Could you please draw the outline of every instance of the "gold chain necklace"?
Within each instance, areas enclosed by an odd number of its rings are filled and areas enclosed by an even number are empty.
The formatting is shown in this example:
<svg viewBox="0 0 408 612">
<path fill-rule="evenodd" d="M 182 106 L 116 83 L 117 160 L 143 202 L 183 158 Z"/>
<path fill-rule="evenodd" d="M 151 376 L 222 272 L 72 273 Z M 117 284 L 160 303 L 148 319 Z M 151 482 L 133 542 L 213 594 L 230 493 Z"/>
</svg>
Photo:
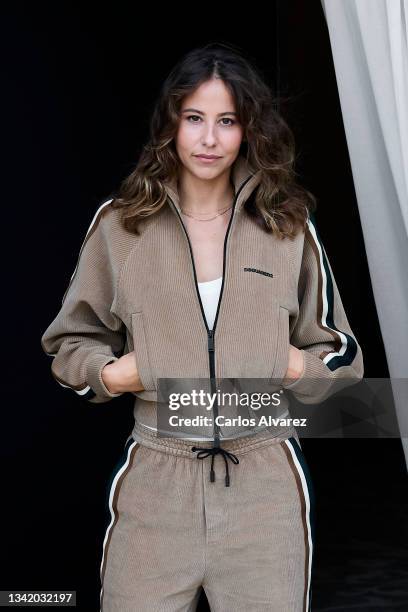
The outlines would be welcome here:
<svg viewBox="0 0 408 612">
<path fill-rule="evenodd" d="M 221 215 L 225 214 L 226 212 L 232 208 L 232 204 L 225 209 L 219 209 L 223 212 L 219 212 L 214 216 L 208 219 L 200 219 L 186 212 L 184 211 L 186 210 L 181 209 L 181 211 L 183 214 L 192 218 L 199 221 L 210 221 Z M 200 213 L 203 214 L 209 214 L 207 213 Z"/>
</svg>

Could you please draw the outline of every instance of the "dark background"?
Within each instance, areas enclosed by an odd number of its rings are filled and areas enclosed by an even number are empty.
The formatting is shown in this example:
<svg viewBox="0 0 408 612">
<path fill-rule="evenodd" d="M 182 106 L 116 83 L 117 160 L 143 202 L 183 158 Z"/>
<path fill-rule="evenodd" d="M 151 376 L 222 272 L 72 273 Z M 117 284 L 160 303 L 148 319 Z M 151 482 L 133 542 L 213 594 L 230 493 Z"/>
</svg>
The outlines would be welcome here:
<svg viewBox="0 0 408 612">
<path fill-rule="evenodd" d="M 2 35 L 4 127 L 3 132 L 3 279 L 4 283 L 1 451 L 2 455 L 1 590 L 51 589 L 76 590 L 79 611 L 99 610 L 99 565 L 106 520 L 104 509 L 108 483 L 133 424 L 133 398 L 129 394 L 104 404 L 91 404 L 65 391 L 51 378 L 50 358 L 41 351 L 40 336 L 57 314 L 86 232 L 98 206 L 130 171 L 148 135 L 148 119 L 162 80 L 183 53 L 212 39 L 237 44 L 252 56 L 281 95 L 290 98 L 280 108 L 294 132 L 297 144 L 297 169 L 301 181 L 318 199 L 317 222 L 352 328 L 363 349 L 366 377 L 389 377 L 368 270 L 343 125 L 328 33 L 319 0 L 270 1 L 267 10 L 251 5 L 241 7 L 176 6 L 167 15 L 156 5 L 142 15 L 139 3 L 118 2 L 105 7 L 95 3 L 15 3 L 13 8 L 3 8 Z M 407 478 L 401 443 L 399 439 L 303 439 L 302 446 L 312 472 L 317 498 L 317 527 L 312 596 L 313 610 L 408 610 L 407 576 L 403 574 L 407 531 Z M 199 610 L 208 610 L 203 593 Z"/>
</svg>

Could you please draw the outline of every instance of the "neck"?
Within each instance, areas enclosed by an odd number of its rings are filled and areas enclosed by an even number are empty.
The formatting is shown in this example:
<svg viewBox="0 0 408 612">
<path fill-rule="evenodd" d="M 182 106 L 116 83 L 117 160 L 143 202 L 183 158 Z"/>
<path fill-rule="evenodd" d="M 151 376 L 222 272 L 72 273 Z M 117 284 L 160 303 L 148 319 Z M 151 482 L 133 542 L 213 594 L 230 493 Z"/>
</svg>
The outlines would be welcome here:
<svg viewBox="0 0 408 612">
<path fill-rule="evenodd" d="M 204 179 L 200 179 L 189 173 L 182 172 L 178 184 L 179 199 L 181 209 L 185 210 L 191 214 L 215 214 L 233 203 L 234 193 L 234 187 L 230 180 L 230 175 L 222 175 L 213 180 Z"/>
</svg>

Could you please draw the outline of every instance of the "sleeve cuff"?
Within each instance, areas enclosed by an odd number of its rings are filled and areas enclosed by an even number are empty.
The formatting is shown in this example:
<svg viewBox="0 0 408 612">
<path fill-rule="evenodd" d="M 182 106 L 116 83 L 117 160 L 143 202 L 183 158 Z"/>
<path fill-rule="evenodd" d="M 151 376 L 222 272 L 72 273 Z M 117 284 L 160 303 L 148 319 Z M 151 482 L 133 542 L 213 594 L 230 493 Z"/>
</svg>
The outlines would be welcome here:
<svg viewBox="0 0 408 612">
<path fill-rule="evenodd" d="M 124 392 L 114 393 L 110 392 L 104 383 L 101 374 L 103 369 L 107 364 L 118 360 L 119 358 L 113 355 L 95 354 L 89 359 L 89 361 L 86 368 L 87 382 L 98 398 L 105 398 L 107 400 L 123 395 Z"/>
<path fill-rule="evenodd" d="M 321 387 L 318 392 L 324 392 L 331 383 L 332 376 L 326 365 L 317 357 L 305 349 L 299 349 L 302 351 L 304 359 L 304 367 L 301 375 L 294 380 L 291 378 L 284 378 L 281 386 L 285 389 L 298 393 L 305 396 L 315 394 L 319 386 Z"/>
<path fill-rule="evenodd" d="M 289 389 L 296 388 L 296 386 L 300 386 L 301 381 L 305 378 L 306 364 L 306 351 L 303 349 L 299 349 L 302 351 L 303 355 L 303 359 L 304 365 L 303 370 L 300 376 L 295 379 L 290 378 L 286 377 L 283 378 L 281 386 L 286 389 Z M 289 381 L 294 381 L 292 382 Z"/>
<path fill-rule="evenodd" d="M 289 378 L 284 378 L 281 384 L 281 387 L 293 393 L 301 403 L 309 404 L 322 402 L 332 394 L 342 389 L 359 381 L 361 377 L 356 375 L 350 367 L 349 376 L 345 376 L 343 371 L 343 376 L 338 376 L 341 372 L 337 371 L 337 377 L 320 358 L 309 351 L 301 349 L 304 355 L 304 369 L 300 377 L 294 380 Z"/>
</svg>

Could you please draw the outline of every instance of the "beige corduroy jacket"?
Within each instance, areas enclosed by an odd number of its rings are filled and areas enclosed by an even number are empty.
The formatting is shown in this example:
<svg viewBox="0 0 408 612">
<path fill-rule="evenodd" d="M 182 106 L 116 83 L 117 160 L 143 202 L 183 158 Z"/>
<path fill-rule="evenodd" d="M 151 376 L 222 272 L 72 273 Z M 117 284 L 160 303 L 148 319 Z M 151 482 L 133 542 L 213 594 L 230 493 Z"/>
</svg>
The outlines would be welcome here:
<svg viewBox="0 0 408 612">
<path fill-rule="evenodd" d="M 217 378 L 253 378 L 272 379 L 291 392 L 303 403 L 314 403 L 329 396 L 335 380 L 344 379 L 344 386 L 362 379 L 364 369 L 361 349 L 350 327 L 328 258 L 316 228 L 315 215 L 309 216 L 307 232 L 300 231 L 294 239 L 281 240 L 263 230 L 246 212 L 243 205 L 252 198 L 259 181 L 259 173 L 251 174 L 243 157 L 239 156 L 232 167 L 231 177 L 235 188 L 234 208 L 225 237 L 223 279 L 213 331 L 208 329 L 198 289 L 191 245 L 181 217 L 176 183 L 166 183 L 168 200 L 158 213 L 142 221 L 140 237 L 125 231 L 119 221 L 119 211 L 112 208 L 110 199 L 99 206 L 86 233 L 75 268 L 63 298 L 61 308 L 41 337 L 42 348 L 52 358 L 51 369 L 56 382 L 89 402 L 106 402 L 119 395 L 110 393 L 104 384 L 101 375 L 103 367 L 133 349 L 144 390 L 135 394 L 135 416 L 141 423 L 156 426 L 153 404 L 157 399 L 157 378 L 208 378 L 214 391 Z M 305 364 L 302 376 L 294 381 L 283 379 L 287 369 L 290 343 L 302 350 Z"/>
</svg>

